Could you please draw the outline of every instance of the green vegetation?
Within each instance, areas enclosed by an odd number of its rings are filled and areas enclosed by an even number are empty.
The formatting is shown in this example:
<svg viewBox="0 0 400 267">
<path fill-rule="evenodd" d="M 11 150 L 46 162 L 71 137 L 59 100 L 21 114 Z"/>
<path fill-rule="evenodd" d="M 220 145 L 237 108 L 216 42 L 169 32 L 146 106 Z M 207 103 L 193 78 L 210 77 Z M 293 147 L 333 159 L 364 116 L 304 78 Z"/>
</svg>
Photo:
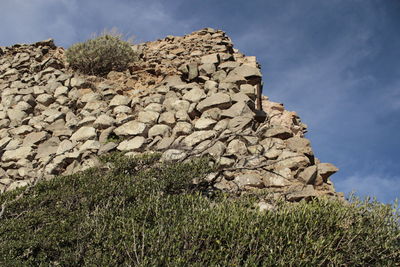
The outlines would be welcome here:
<svg viewBox="0 0 400 267">
<path fill-rule="evenodd" d="M 117 33 L 115 32 L 106 32 L 96 38 L 88 40 L 82 43 L 78 43 L 73 45 L 67 49 L 65 54 L 70 67 L 83 73 L 93 75 L 105 75 L 112 71 L 122 71 L 127 69 L 130 63 L 136 61 L 137 57 L 136 53 L 132 50 L 130 42 L 122 40 L 122 35 Z"/>
<path fill-rule="evenodd" d="M 400 230 L 398 209 L 372 201 L 354 201 L 348 206 L 336 201 L 320 200 L 295 205 L 280 203 L 276 211 L 260 212 L 254 208 L 254 196 L 236 198 L 220 192 L 209 191 L 206 182 L 196 186 L 191 184 L 192 179 L 203 177 L 212 170 L 207 159 L 198 159 L 188 163 L 158 163 L 159 155 L 150 155 L 138 158 L 127 158 L 115 153 L 103 158 L 113 167 L 108 171 L 93 169 L 74 175 L 56 178 L 50 181 L 39 183 L 24 196 L 16 201 L 10 202 L 25 189 L 20 189 L 0 196 L 0 203 L 9 202 L 0 221 L 0 266 L 321 266 L 396 266 L 400 261 Z"/>
</svg>

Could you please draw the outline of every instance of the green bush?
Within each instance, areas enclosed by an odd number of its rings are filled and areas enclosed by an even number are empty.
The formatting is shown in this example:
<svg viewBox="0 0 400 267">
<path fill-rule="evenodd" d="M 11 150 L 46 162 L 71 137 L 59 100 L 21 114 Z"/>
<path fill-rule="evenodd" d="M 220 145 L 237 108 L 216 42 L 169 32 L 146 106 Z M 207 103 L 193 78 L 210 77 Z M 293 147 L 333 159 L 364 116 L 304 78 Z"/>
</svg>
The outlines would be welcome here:
<svg viewBox="0 0 400 267">
<path fill-rule="evenodd" d="M 132 50 L 130 42 L 123 41 L 120 34 L 111 32 L 109 33 L 104 33 L 96 38 L 88 40 L 82 43 L 75 44 L 68 48 L 65 53 L 67 61 L 72 69 L 77 70 L 83 73 L 91 75 L 105 75 L 112 71 L 122 71 L 128 68 L 129 63 L 137 60 L 137 54 Z"/>
<path fill-rule="evenodd" d="M 108 173 L 98 169 L 91 169 L 79 174 L 58 178 L 37 184 L 26 196 L 8 204 L 0 221 L 0 266 L 322 266 L 396 266 L 400 261 L 400 230 L 398 209 L 391 206 L 369 201 L 362 202 L 354 200 L 349 206 L 337 201 L 317 200 L 310 203 L 289 204 L 281 203 L 276 211 L 260 212 L 254 208 L 254 197 L 235 198 L 224 193 L 204 194 L 204 188 L 194 187 L 190 182 L 195 178 L 201 178 L 211 171 L 207 159 L 199 159 L 188 163 L 162 164 L 158 162 L 159 154 L 137 158 L 127 158 L 116 153 L 103 158 L 113 166 Z M 17 196 L 23 189 L 0 195 L 0 204 Z"/>
</svg>

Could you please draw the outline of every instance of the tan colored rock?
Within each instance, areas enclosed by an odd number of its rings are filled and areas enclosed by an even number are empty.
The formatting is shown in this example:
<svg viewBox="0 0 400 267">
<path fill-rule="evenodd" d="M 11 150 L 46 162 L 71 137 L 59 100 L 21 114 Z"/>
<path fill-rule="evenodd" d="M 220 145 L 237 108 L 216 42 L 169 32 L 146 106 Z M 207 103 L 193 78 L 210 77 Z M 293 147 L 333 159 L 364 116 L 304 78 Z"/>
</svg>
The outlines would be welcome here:
<svg viewBox="0 0 400 267">
<path fill-rule="evenodd" d="M 192 80 L 199 76 L 198 68 L 198 64 L 193 62 L 188 64 L 187 63 L 188 71 L 188 80 Z"/>
<path fill-rule="evenodd" d="M 101 145 L 101 143 L 99 141 L 95 140 L 88 140 L 80 147 L 79 151 L 80 149 L 81 152 L 87 150 L 91 150 L 96 151 L 100 149 Z"/>
<path fill-rule="evenodd" d="M 122 105 L 129 106 L 131 99 L 129 97 L 122 95 L 117 95 L 113 97 L 113 98 L 110 102 L 109 106 L 112 107 Z"/>
<path fill-rule="evenodd" d="M 158 122 L 164 124 L 171 126 L 175 124 L 176 122 L 175 117 L 175 113 L 170 111 L 168 112 L 161 113 Z"/>
<path fill-rule="evenodd" d="M 43 132 L 33 132 L 26 135 L 23 142 L 23 146 L 26 146 L 35 145 L 45 140 L 48 136 L 47 132 L 41 131 Z"/>
<path fill-rule="evenodd" d="M 290 168 L 291 170 L 295 170 L 299 168 L 307 167 L 310 163 L 309 159 L 305 156 L 301 154 L 285 151 L 283 151 L 278 158 L 275 163 L 267 167 L 271 168 L 278 169 L 277 170 L 285 168 Z"/>
<path fill-rule="evenodd" d="M 263 135 L 263 137 L 267 138 L 272 137 L 279 138 L 284 140 L 289 138 L 293 136 L 293 134 L 291 130 L 283 126 L 277 125 L 272 125 L 271 127 L 267 129 Z"/>
<path fill-rule="evenodd" d="M 239 174 L 234 178 L 234 182 L 239 186 L 239 188 L 249 187 L 262 188 L 264 187 L 264 182 L 263 184 L 262 176 L 258 174 L 260 173 L 254 172 L 244 172 L 246 173 Z"/>
<path fill-rule="evenodd" d="M 197 109 L 201 112 L 203 112 L 208 109 L 213 108 L 218 108 L 222 109 L 229 108 L 231 105 L 231 99 L 229 95 L 222 93 L 216 93 L 207 98 L 203 100 L 197 105 Z"/>
<path fill-rule="evenodd" d="M 153 111 L 159 113 L 161 113 L 162 112 L 164 108 L 163 105 L 162 105 L 158 103 L 151 103 L 145 107 L 144 110 L 147 111 Z"/>
<path fill-rule="evenodd" d="M 53 137 L 38 145 L 37 151 L 36 158 L 43 158 L 51 155 L 56 153 L 58 149 L 60 142 L 59 138 L 55 137 Z"/>
<path fill-rule="evenodd" d="M 196 130 L 209 130 L 213 128 L 213 127 L 217 122 L 215 120 L 207 118 L 200 118 L 195 122 L 194 126 Z"/>
<path fill-rule="evenodd" d="M 19 122 L 25 118 L 27 117 L 27 115 L 24 111 L 13 109 L 8 109 L 7 111 L 7 115 L 10 120 L 12 121 Z"/>
<path fill-rule="evenodd" d="M 309 200 L 313 198 L 318 196 L 318 194 L 317 192 L 312 185 L 306 185 L 306 186 L 295 188 L 298 190 L 295 190 L 286 195 L 286 199 L 291 202 L 294 202 L 302 200 L 302 199 Z"/>
<path fill-rule="evenodd" d="M 255 115 L 245 102 L 238 102 L 230 107 L 229 109 L 225 110 L 222 111 L 221 116 L 223 118 L 234 118 L 239 116 L 243 116 L 252 117 Z"/>
<path fill-rule="evenodd" d="M 216 54 L 209 54 L 211 55 L 202 56 L 200 60 L 202 64 L 215 64 L 219 63 L 218 55 Z"/>
<path fill-rule="evenodd" d="M 114 125 L 116 121 L 115 120 L 115 119 L 105 114 L 102 114 L 94 121 L 93 126 L 94 128 L 99 129 L 105 129 L 110 127 Z"/>
<path fill-rule="evenodd" d="M 56 154 L 59 155 L 63 154 L 67 152 L 69 152 L 76 146 L 69 140 L 63 140 L 59 145 L 57 149 Z"/>
<path fill-rule="evenodd" d="M 169 136 L 171 133 L 171 127 L 170 127 L 166 125 L 161 124 L 157 124 L 150 128 L 148 132 L 148 136 L 149 138 L 153 138 L 156 136 Z"/>
<path fill-rule="evenodd" d="M 147 128 L 145 124 L 140 122 L 134 121 L 130 121 L 126 123 L 115 129 L 114 128 L 114 133 L 118 136 L 128 136 L 141 135 L 146 133 Z"/>
<path fill-rule="evenodd" d="M 226 150 L 226 154 L 229 155 L 233 155 L 238 157 L 241 156 L 246 155 L 248 151 L 246 146 L 245 143 L 237 139 L 233 139 L 228 145 Z"/>
<path fill-rule="evenodd" d="M 243 65 L 241 66 L 236 68 L 229 73 L 229 74 L 233 73 L 244 77 L 247 78 L 254 76 L 257 77 L 262 77 L 262 75 L 259 69 L 255 67 L 252 67 L 247 65 Z"/>
<path fill-rule="evenodd" d="M 241 132 L 244 128 L 248 128 L 251 124 L 253 122 L 253 118 L 245 116 L 238 116 L 240 117 L 236 117 L 230 120 L 227 127 L 230 130 L 233 132 Z"/>
<path fill-rule="evenodd" d="M 187 158 L 187 153 L 184 151 L 176 149 L 167 149 L 162 155 L 161 160 L 164 161 L 174 161 L 183 160 L 186 156 Z"/>
<path fill-rule="evenodd" d="M 144 144 L 146 140 L 144 137 L 140 136 L 137 136 L 129 140 L 126 140 L 122 142 L 118 145 L 117 149 L 121 151 L 132 150 L 136 150 L 142 147 Z"/>
<path fill-rule="evenodd" d="M 40 95 L 36 97 L 36 101 L 39 103 L 44 105 L 47 106 L 53 103 L 55 100 L 53 96 L 49 94 L 40 94 Z"/>
<path fill-rule="evenodd" d="M 201 142 L 205 140 L 210 139 L 216 136 L 216 132 L 212 130 L 207 130 L 209 131 L 197 131 L 193 133 L 186 137 L 185 137 L 184 141 L 183 141 L 185 145 L 189 147 L 193 147 Z"/>
<path fill-rule="evenodd" d="M 193 132 L 193 128 L 191 124 L 186 122 L 178 122 L 174 128 L 173 130 L 173 134 L 174 136 L 187 135 L 191 134 Z"/>
<path fill-rule="evenodd" d="M 326 182 L 327 180 L 330 176 L 340 170 L 337 167 L 330 163 L 320 163 L 317 165 L 318 171 L 318 172 L 324 180 Z"/>
<path fill-rule="evenodd" d="M 206 94 L 205 94 L 204 90 L 200 89 L 199 87 L 195 87 L 188 92 L 183 95 L 183 99 L 191 102 L 195 102 L 196 103 L 205 98 L 206 98 Z"/>
<path fill-rule="evenodd" d="M 70 140 L 75 141 L 85 141 L 87 140 L 96 138 L 97 136 L 95 128 L 85 126 L 80 128 L 71 136 Z"/>
<path fill-rule="evenodd" d="M 275 172 L 268 172 L 263 175 L 263 181 L 265 186 L 267 187 L 280 188 L 288 186 L 291 184 L 286 177 L 283 177 L 282 175 L 274 173 Z"/>
<path fill-rule="evenodd" d="M 295 136 L 296 137 L 292 137 L 286 140 L 285 141 L 289 149 L 295 152 L 302 153 L 308 155 L 313 155 L 313 153 L 310 142 L 308 139 Z"/>
<path fill-rule="evenodd" d="M 317 171 L 317 166 L 313 165 L 308 167 L 303 171 L 299 174 L 298 178 L 304 182 L 304 183 L 309 184 L 314 184 L 316 180 L 318 172 Z"/>
<path fill-rule="evenodd" d="M 13 150 L 6 150 L 1 158 L 3 162 L 13 161 L 17 161 L 22 159 L 26 159 L 32 157 L 33 153 L 33 151 L 32 147 L 28 146 L 24 146 L 26 147 L 21 147 L 17 149 Z"/>
</svg>

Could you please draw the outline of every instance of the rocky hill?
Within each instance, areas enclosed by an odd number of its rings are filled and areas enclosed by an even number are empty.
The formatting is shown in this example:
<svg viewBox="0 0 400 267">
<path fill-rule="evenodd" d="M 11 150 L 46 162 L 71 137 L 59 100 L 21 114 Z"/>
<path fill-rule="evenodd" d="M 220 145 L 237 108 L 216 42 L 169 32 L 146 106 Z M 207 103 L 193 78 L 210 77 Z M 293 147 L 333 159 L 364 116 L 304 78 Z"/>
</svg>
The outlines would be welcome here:
<svg viewBox="0 0 400 267">
<path fill-rule="evenodd" d="M 23 44 L 0 48 L 0 190 L 4 192 L 62 174 L 71 174 L 98 165 L 97 156 L 114 151 L 122 151 L 129 155 L 153 151 L 162 153 L 162 159 L 179 161 L 208 154 L 219 167 L 218 171 L 207 177 L 219 189 L 235 192 L 259 190 L 271 193 L 272 197 L 283 197 L 290 202 L 324 195 L 342 198 L 342 194 L 336 193 L 329 177 L 339 169 L 331 164 L 320 162 L 314 155 L 309 140 L 304 137 L 306 127 L 295 112 L 286 111 L 282 104 L 269 101 L 268 97 L 261 96 L 262 78 L 259 65 L 254 57 L 244 55 L 234 48 L 230 38 L 222 31 L 207 28 L 181 37 L 169 36 L 161 40 L 132 46 L 142 59 L 125 72 L 111 72 L 105 77 L 87 76 L 71 71 L 65 61 L 63 48 L 55 46 L 52 39 L 29 45 Z"/>
</svg>

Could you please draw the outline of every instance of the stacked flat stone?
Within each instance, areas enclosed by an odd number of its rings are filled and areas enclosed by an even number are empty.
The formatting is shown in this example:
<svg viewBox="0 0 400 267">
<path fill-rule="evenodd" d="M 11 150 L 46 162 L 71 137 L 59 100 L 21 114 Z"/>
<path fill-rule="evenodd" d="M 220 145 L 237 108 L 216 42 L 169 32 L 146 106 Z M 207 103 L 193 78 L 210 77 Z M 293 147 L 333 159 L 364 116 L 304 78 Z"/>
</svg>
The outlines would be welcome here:
<svg viewBox="0 0 400 267">
<path fill-rule="evenodd" d="M 98 156 L 113 151 L 121 151 L 130 156 L 150 151 L 162 153 L 162 160 L 184 160 L 207 154 L 219 166 L 219 170 L 206 178 L 214 181 L 216 188 L 236 192 L 262 190 L 270 193 L 274 198 L 283 197 L 290 202 L 320 196 L 343 197 L 334 188 L 329 178 L 338 169 L 330 163 L 322 163 L 315 157 L 308 139 L 304 138 L 306 127 L 296 113 L 285 110 L 282 104 L 272 102 L 263 95 L 262 106 L 268 116 L 264 122 L 255 121 L 256 103 L 256 87 L 262 83 L 262 75 L 255 57 L 246 57 L 233 48 L 232 41 L 221 31 L 207 28 L 181 37 L 169 36 L 164 39 L 133 46 L 140 55 L 142 61 L 132 64 L 126 72 L 111 72 L 104 78 L 80 75 L 69 70 L 64 58 L 62 49 L 49 40 L 30 45 L 18 45 L 0 48 L 0 190 L 4 192 L 29 184 L 39 177 L 48 179 L 60 174 L 67 175 L 99 165 Z"/>
</svg>

